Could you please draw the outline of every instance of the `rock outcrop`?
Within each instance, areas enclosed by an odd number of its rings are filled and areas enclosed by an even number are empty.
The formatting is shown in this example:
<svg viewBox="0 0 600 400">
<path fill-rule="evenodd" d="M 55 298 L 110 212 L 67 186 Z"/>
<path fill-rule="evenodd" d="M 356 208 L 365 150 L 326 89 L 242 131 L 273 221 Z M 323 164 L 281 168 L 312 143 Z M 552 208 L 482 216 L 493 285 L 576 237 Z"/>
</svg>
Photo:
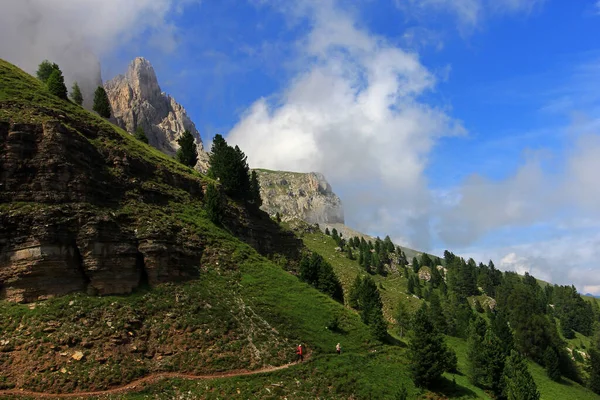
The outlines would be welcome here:
<svg viewBox="0 0 600 400">
<path fill-rule="evenodd" d="M 120 75 L 105 83 L 104 87 L 108 95 L 112 109 L 114 122 L 119 126 L 130 133 L 134 132 L 139 125 L 143 128 L 149 140 L 149 144 L 167 154 L 173 156 L 179 148 L 177 141 L 186 129 L 190 131 L 196 140 L 199 159 L 196 168 L 204 172 L 208 167 L 208 157 L 204 149 L 200 135 L 194 124 L 188 116 L 186 110 L 170 96 L 161 91 L 155 72 L 150 62 L 139 56 L 132 61 L 125 75 Z"/>
<path fill-rule="evenodd" d="M 16 72 L 0 60 L 0 80 L 6 76 L 25 85 L 28 91 L 40 90 L 35 103 L 21 97 L 24 90 L 2 92 L 6 97 L 0 99 L 0 299 L 18 302 L 30 302 L 82 290 L 92 294 L 124 294 L 145 283 L 153 284 L 190 279 L 197 276 L 204 267 L 230 264 L 230 253 L 221 249 L 219 241 L 209 237 L 195 223 L 184 220 L 178 212 L 186 212 L 193 217 L 202 213 L 205 180 L 164 155 L 149 151 L 143 146 L 134 146 L 121 130 L 69 103 L 53 103 L 54 109 L 44 105 L 44 96 L 50 96 L 34 78 Z M 265 255 L 278 253 L 293 261 L 298 257 L 301 242 L 290 233 L 286 233 L 263 212 L 247 210 L 233 205 L 226 209 L 223 223 L 230 231 Z"/>
<path fill-rule="evenodd" d="M 321 173 L 299 173 L 279 171 L 256 170 L 261 188 L 261 195 L 263 202 L 262 209 L 271 215 L 280 214 L 283 220 L 301 219 L 312 224 L 317 223 L 321 224 L 344 223 L 344 215 L 341 200 L 332 190 L 330 185 Z"/>
<path fill-rule="evenodd" d="M 21 302 L 34 301 L 83 289 L 95 294 L 115 294 L 128 293 L 143 282 L 156 283 L 197 276 L 204 247 L 202 240 L 184 233 L 184 226 L 149 219 L 122 211 L 122 204 L 135 197 L 149 204 L 160 204 L 169 198 L 168 192 L 158 192 L 151 182 L 158 175 L 166 182 L 175 182 L 191 196 L 202 197 L 202 181 L 191 176 L 182 176 L 156 164 L 114 148 L 97 148 L 89 141 L 101 137 L 115 141 L 124 140 L 107 124 L 105 128 L 83 125 L 63 114 L 57 114 L 62 121 L 50 121 L 40 124 L 12 124 L 0 121 L 0 239 L 0 298 Z"/>
</svg>

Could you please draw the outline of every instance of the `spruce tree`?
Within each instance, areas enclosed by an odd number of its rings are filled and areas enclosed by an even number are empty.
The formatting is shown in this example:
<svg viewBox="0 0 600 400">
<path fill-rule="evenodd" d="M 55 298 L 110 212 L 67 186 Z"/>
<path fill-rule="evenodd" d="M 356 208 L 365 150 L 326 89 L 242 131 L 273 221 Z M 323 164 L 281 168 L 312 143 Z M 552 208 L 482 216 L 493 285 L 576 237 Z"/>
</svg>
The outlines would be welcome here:
<svg viewBox="0 0 600 400">
<path fill-rule="evenodd" d="M 485 371 L 484 386 L 490 389 L 499 399 L 502 394 L 503 388 L 503 371 L 505 367 L 506 356 L 502 342 L 488 327 L 484 340 L 484 351 L 486 362 L 484 366 Z"/>
<path fill-rule="evenodd" d="M 415 294 L 415 284 L 413 275 L 409 275 L 408 280 L 407 286 L 407 290 L 409 294 Z"/>
<path fill-rule="evenodd" d="M 548 346 L 544 354 L 544 365 L 548 376 L 551 380 L 556 381 L 560 381 L 561 377 L 560 365 L 558 356 L 556 351 L 550 346 Z"/>
<path fill-rule="evenodd" d="M 305 256 L 301 259 L 299 272 L 300 278 L 322 292 L 328 295 L 334 299 L 343 303 L 343 289 L 340 282 L 334 272 L 332 266 L 317 253 L 313 253 L 310 257 Z"/>
<path fill-rule="evenodd" d="M 417 258 L 415 257 L 413 257 L 412 264 L 413 271 L 414 273 L 418 273 L 420 269 L 420 266 Z"/>
<path fill-rule="evenodd" d="M 509 400 L 540 400 L 540 394 L 537 389 L 537 387 L 529 371 L 525 360 L 519 353 L 513 350 L 508 358 L 507 358 L 503 374 L 503 383 L 504 387 L 503 394 Z"/>
<path fill-rule="evenodd" d="M 600 395 L 600 343 L 595 343 L 592 347 L 588 352 L 589 357 L 587 363 L 588 378 L 587 385 L 589 389 L 595 393 Z"/>
<path fill-rule="evenodd" d="M 477 386 L 483 386 L 486 379 L 485 368 L 487 361 L 484 349 L 484 339 L 486 334 L 487 328 L 486 322 L 482 318 L 477 316 L 476 318 L 471 321 L 468 331 L 467 348 L 468 371 L 468 375 L 472 383 Z"/>
<path fill-rule="evenodd" d="M 229 146 L 223 137 L 217 134 L 214 138 L 209 158 L 210 168 L 208 172 L 209 176 L 219 180 L 226 194 L 235 199 L 251 202 L 253 198 L 252 193 L 247 158 L 238 146 L 233 147 Z"/>
<path fill-rule="evenodd" d="M 219 225 L 221 224 L 223 215 L 223 204 L 222 206 L 220 195 L 217 189 L 212 183 L 207 186 L 204 202 L 204 208 L 206 212 L 208 217 L 214 224 Z"/>
<path fill-rule="evenodd" d="M 443 337 L 434 327 L 429 317 L 429 312 L 426 303 L 423 303 L 415 315 L 412 322 L 412 330 L 410 338 L 409 351 L 410 366 L 413 380 L 417 386 L 430 386 L 440 379 L 444 372 L 451 371 L 456 368 L 456 356 L 446 345 Z"/>
<path fill-rule="evenodd" d="M 437 294 L 434 292 L 430 294 L 430 309 L 429 307 L 431 320 L 434 326 L 438 331 L 442 333 L 446 333 L 446 318 L 442 307 L 441 302 Z"/>
<path fill-rule="evenodd" d="M 53 69 L 52 73 L 51 73 L 46 82 L 47 90 L 52 94 L 64 100 L 68 100 L 66 84 L 64 82 L 64 78 L 60 69 Z"/>
<path fill-rule="evenodd" d="M 262 206 L 262 200 L 260 192 L 260 183 L 259 183 L 256 171 L 252 171 L 251 174 L 250 184 L 251 198 L 251 203 L 255 205 L 258 208 Z"/>
<path fill-rule="evenodd" d="M 396 311 L 395 319 L 398 326 L 401 338 L 403 337 L 405 332 L 409 329 L 411 316 L 406 305 L 405 300 L 401 299 L 398 304 Z"/>
<path fill-rule="evenodd" d="M 109 100 L 107 94 L 105 90 L 102 86 L 98 86 L 94 94 L 93 110 L 97 112 L 101 117 L 106 118 L 110 118 L 111 114 L 111 109 Z"/>
<path fill-rule="evenodd" d="M 148 142 L 149 142 L 144 130 L 143 127 L 138 125 L 135 131 L 134 136 L 136 139 L 144 143 L 148 144 Z"/>
<path fill-rule="evenodd" d="M 38 67 L 38 69 L 36 73 L 38 79 L 44 83 L 45 84 L 50 76 L 54 70 L 59 70 L 59 66 L 56 63 L 52 63 L 47 60 L 44 60 Z"/>
<path fill-rule="evenodd" d="M 355 309 L 359 309 L 360 307 L 359 303 L 360 297 L 360 293 L 362 286 L 362 280 L 360 276 L 361 275 L 357 275 L 348 295 L 348 305 L 353 308 Z"/>
<path fill-rule="evenodd" d="M 347 250 L 347 258 L 351 260 L 355 260 L 355 258 L 351 248 L 349 247 Z"/>
<path fill-rule="evenodd" d="M 370 318 L 370 328 L 371 334 L 374 338 L 378 340 L 383 341 L 387 338 L 387 325 L 384 319 L 383 314 L 381 309 L 373 309 L 371 312 L 372 314 Z"/>
<path fill-rule="evenodd" d="M 192 168 L 196 165 L 197 161 L 197 151 L 195 141 L 193 136 L 189 130 L 185 130 L 181 137 L 176 141 L 180 147 L 176 153 L 176 159 L 181 163 L 187 166 Z"/>
<path fill-rule="evenodd" d="M 72 89 L 70 95 L 72 101 L 76 104 L 80 106 L 82 106 L 83 102 L 83 96 L 81 92 L 80 88 L 77 82 L 73 82 Z"/>
<path fill-rule="evenodd" d="M 505 312 L 495 312 L 491 314 L 490 323 L 492 332 L 497 336 L 502 344 L 504 350 L 505 356 L 509 356 L 511 351 L 514 347 L 514 341 L 512 332 L 505 317 Z"/>
</svg>

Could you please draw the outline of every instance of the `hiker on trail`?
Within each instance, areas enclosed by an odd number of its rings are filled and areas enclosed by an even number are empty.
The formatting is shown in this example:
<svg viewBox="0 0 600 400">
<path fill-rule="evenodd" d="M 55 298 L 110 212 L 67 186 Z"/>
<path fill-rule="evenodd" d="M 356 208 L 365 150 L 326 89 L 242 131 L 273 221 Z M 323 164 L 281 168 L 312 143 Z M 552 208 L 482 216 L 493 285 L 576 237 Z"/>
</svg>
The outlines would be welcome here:
<svg viewBox="0 0 600 400">
<path fill-rule="evenodd" d="M 297 360 L 302 361 L 303 361 L 303 348 L 302 344 L 299 344 L 297 348 L 296 355 L 297 353 Z"/>
<path fill-rule="evenodd" d="M 336 351 L 338 355 L 341 353 L 341 348 L 340 343 L 337 343 L 336 347 Z"/>
</svg>

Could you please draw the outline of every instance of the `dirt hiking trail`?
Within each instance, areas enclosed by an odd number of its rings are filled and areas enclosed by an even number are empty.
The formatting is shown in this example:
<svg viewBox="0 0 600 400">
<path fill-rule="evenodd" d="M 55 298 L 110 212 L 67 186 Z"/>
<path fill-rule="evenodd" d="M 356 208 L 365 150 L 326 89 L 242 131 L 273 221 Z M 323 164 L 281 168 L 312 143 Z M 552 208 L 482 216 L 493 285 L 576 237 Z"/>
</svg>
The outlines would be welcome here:
<svg viewBox="0 0 600 400">
<path fill-rule="evenodd" d="M 20 389 L 0 390 L 0 399 L 4 396 L 25 396 L 43 399 L 82 398 L 97 396 L 113 395 L 144 390 L 146 385 L 155 383 L 163 379 L 176 378 L 191 380 L 205 380 L 244 376 L 266 373 L 282 370 L 294 365 L 298 365 L 298 362 L 291 363 L 275 367 L 268 367 L 252 371 L 242 370 L 233 371 L 203 375 L 196 375 L 183 373 L 173 372 L 155 373 L 133 381 L 125 385 L 111 389 L 99 391 L 81 392 L 58 394 L 37 392 Z M 308 359 L 307 355 L 304 360 Z"/>
</svg>

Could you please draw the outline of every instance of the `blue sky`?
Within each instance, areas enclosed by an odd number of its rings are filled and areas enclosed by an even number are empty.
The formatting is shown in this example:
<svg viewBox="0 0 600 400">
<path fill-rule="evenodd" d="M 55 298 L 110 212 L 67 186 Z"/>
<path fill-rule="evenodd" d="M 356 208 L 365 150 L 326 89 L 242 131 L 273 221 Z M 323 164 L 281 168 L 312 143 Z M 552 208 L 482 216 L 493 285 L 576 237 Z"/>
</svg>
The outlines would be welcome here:
<svg viewBox="0 0 600 400">
<path fill-rule="evenodd" d="M 345 204 L 347 225 L 375 235 L 390 235 L 396 242 L 441 254 L 445 248 L 482 262 L 492 258 L 498 266 L 559 283 L 574 283 L 580 291 L 600 294 L 600 182 L 596 171 L 600 169 L 600 4 L 597 0 L 566 1 L 560 0 L 298 0 L 139 0 L 124 4 L 116 0 L 91 0 L 84 5 L 72 6 L 47 24 L 49 30 L 59 21 L 64 32 L 71 28 L 100 57 L 104 80 L 124 71 L 132 58 L 142 55 L 154 64 L 162 89 L 184 105 L 206 143 L 218 132 L 245 151 L 253 167 L 323 172 Z M 0 45 L 0 55 L 19 62 L 18 54 Z M 58 4 L 68 4 L 68 0 L 51 0 Z"/>
</svg>

